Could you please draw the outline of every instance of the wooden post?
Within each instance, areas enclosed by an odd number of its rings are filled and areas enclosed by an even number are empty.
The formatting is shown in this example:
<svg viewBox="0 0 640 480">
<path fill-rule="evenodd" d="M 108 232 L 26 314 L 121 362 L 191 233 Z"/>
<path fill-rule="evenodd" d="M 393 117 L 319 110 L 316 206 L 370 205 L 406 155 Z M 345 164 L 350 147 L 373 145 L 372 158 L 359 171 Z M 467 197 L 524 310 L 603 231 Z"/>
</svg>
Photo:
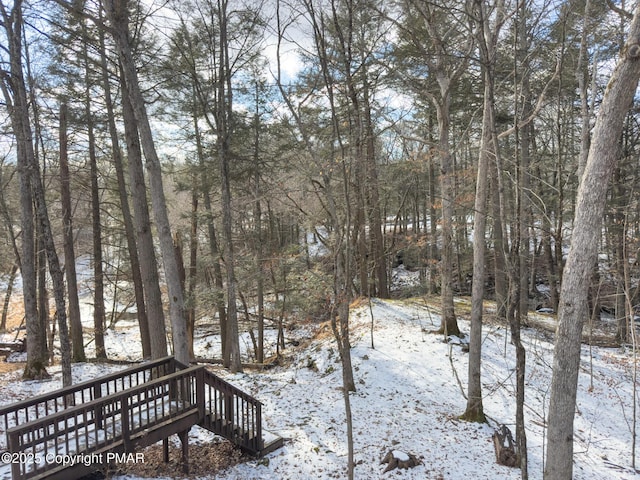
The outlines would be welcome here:
<svg viewBox="0 0 640 480">
<path fill-rule="evenodd" d="M 255 435 L 253 441 L 257 443 L 255 443 L 257 451 L 262 451 L 264 448 L 264 440 L 262 430 L 262 403 L 258 402 L 255 405 Z"/>
<path fill-rule="evenodd" d="M 169 447 L 168 438 L 164 438 L 163 441 L 163 459 L 164 463 L 168 463 L 169 461 Z"/>
<path fill-rule="evenodd" d="M 14 432 L 10 432 L 7 434 L 8 452 L 12 453 L 21 452 L 19 437 L 20 439 L 20 433 Z M 11 478 L 16 479 L 21 478 L 21 468 L 23 464 L 22 462 L 11 462 Z"/>
<path fill-rule="evenodd" d="M 103 419 L 102 404 L 98 404 L 94 410 L 94 420 L 96 429 L 103 429 Z M 101 383 L 95 383 L 93 389 L 94 387 L 94 392 L 93 399 L 95 400 L 101 398 L 102 393 L 101 388 Z"/>
<path fill-rule="evenodd" d="M 129 396 L 125 394 L 121 396 L 121 413 L 122 435 L 125 451 L 127 452 L 131 451 L 130 429 L 129 414 Z"/>
<path fill-rule="evenodd" d="M 182 458 L 181 460 L 183 473 L 187 474 L 189 473 L 188 452 L 188 429 L 178 433 L 179 438 L 181 442 L 182 448 Z"/>
<path fill-rule="evenodd" d="M 205 399 L 204 376 L 204 367 L 201 367 L 196 373 L 195 377 L 196 379 L 196 401 L 198 408 L 200 422 L 204 419 L 205 413 Z"/>
<path fill-rule="evenodd" d="M 227 431 L 229 435 L 233 435 L 234 425 L 234 408 L 233 401 L 234 399 L 232 394 L 227 387 L 223 393 L 224 405 L 224 418 L 223 416 L 225 430 Z"/>
</svg>

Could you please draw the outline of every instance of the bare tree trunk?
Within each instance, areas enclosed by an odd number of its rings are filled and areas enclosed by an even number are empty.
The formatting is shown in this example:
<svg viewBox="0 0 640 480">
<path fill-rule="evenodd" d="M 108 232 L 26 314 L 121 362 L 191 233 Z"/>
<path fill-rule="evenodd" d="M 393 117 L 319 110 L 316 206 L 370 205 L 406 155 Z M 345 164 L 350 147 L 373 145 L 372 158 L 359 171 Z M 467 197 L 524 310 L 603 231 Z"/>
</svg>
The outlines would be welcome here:
<svg viewBox="0 0 640 480">
<path fill-rule="evenodd" d="M 41 343 L 40 348 L 48 354 L 48 363 L 52 364 L 54 355 L 54 335 L 51 328 L 50 321 L 50 299 L 47 287 L 47 259 L 44 245 L 43 234 L 40 230 L 41 226 L 36 224 L 37 233 L 36 242 L 36 258 L 37 280 L 37 294 L 38 316 L 39 329 L 43 332 L 47 332 L 47 337 L 43 336 L 39 340 Z"/>
<path fill-rule="evenodd" d="M 598 113 L 588 157 L 577 200 L 571 246 L 564 271 L 560 297 L 559 320 L 556 338 L 548 422 L 547 460 L 544 475 L 545 480 L 571 480 L 573 468 L 573 423 L 576 399 L 582 328 L 584 320 L 588 316 L 587 305 L 588 287 L 593 265 L 596 260 L 608 185 L 619 156 L 618 140 L 622 131 L 624 119 L 632 103 L 640 75 L 640 4 L 635 10 L 627 41 L 609 82 Z"/>
<path fill-rule="evenodd" d="M 611 218 L 608 229 L 611 238 L 615 269 L 615 278 L 616 288 L 615 303 L 616 339 L 622 343 L 630 341 L 630 332 L 627 314 L 627 304 L 626 297 L 628 293 L 625 286 L 625 271 L 628 261 L 625 243 L 626 239 L 626 229 L 624 209 L 624 203 L 626 199 L 626 195 L 625 188 L 620 177 L 620 168 L 615 168 L 613 175 L 612 197 L 609 201 L 609 205 L 612 207 Z"/>
<path fill-rule="evenodd" d="M 104 289 L 104 279 L 102 245 L 102 237 L 98 172 L 96 152 L 96 145 L 93 115 L 91 111 L 91 100 L 90 69 L 88 55 L 87 41 L 88 34 L 86 26 L 83 20 L 83 49 L 85 65 L 85 117 L 87 128 L 87 135 L 91 182 L 91 207 L 94 289 L 93 302 L 94 338 L 96 358 L 101 359 L 107 359 L 104 336 L 105 320 Z"/>
<path fill-rule="evenodd" d="M 65 295 L 64 274 L 62 270 L 54 243 L 53 235 L 45 198 L 44 189 L 38 165 L 34 157 L 32 165 L 31 186 L 33 190 L 38 224 L 38 230 L 42 236 L 43 246 L 49 268 L 49 273 L 51 277 L 56 310 L 55 314 L 58 323 L 61 357 L 61 363 L 63 386 L 68 386 L 72 384 L 71 369 L 71 346 L 68 329 Z"/>
<path fill-rule="evenodd" d="M 174 248 L 175 254 L 178 264 L 178 272 L 182 290 L 185 291 L 186 281 L 186 271 L 183 258 L 184 244 L 181 233 L 178 231 L 174 236 Z M 196 359 L 193 350 L 193 342 L 194 326 L 189 323 L 190 319 L 189 315 L 190 311 L 186 308 L 185 312 L 187 315 L 187 322 L 186 326 L 187 336 L 187 346 L 189 353 L 189 359 Z"/>
<path fill-rule="evenodd" d="M 167 356 L 167 343 L 165 318 L 159 280 L 159 276 L 148 208 L 143 165 L 136 122 L 128 96 L 124 95 L 122 99 L 124 125 L 128 156 L 131 194 L 134 208 L 134 219 L 142 279 L 144 287 L 145 303 L 149 320 L 150 348 L 151 358 L 155 359 Z M 122 75 L 120 81 L 126 86 L 126 81 Z"/>
<path fill-rule="evenodd" d="M 187 302 L 187 307 L 186 311 L 187 317 L 187 336 L 190 360 L 195 361 L 194 344 L 194 338 L 196 318 L 196 297 L 198 248 L 198 210 L 199 204 L 200 188 L 196 172 L 194 172 L 193 184 L 191 196 L 191 203 L 192 207 L 191 214 L 191 227 L 189 243 L 189 264 Z"/>
<path fill-rule="evenodd" d="M 438 250 L 437 241 L 438 237 L 437 232 L 437 228 L 438 222 L 436 204 L 436 184 L 435 163 L 435 159 L 429 159 L 429 165 L 428 169 L 429 173 L 429 216 L 430 222 L 429 255 L 429 293 L 435 294 L 437 290 L 436 278 L 437 274 L 437 268 Z"/>
<path fill-rule="evenodd" d="M 142 147 L 145 155 L 149 177 L 152 205 L 162 256 L 168 292 L 170 314 L 172 326 L 173 351 L 177 360 L 185 364 L 189 364 L 183 292 L 181 288 L 177 261 L 173 245 L 173 240 L 169 223 L 162 179 L 161 164 L 156 150 L 143 96 L 140 89 L 135 62 L 132 53 L 128 31 L 128 19 L 127 0 L 109 0 L 105 1 L 107 16 L 112 25 L 112 32 L 117 48 L 122 70 L 126 79 L 126 91 L 132 106 L 137 123 Z"/>
<path fill-rule="evenodd" d="M 484 89 L 482 132 L 478 165 L 474 211 L 472 304 L 468 375 L 468 400 L 464 417 L 469 420 L 481 422 L 485 421 L 482 399 L 481 376 L 481 362 L 483 303 L 485 292 L 485 256 L 486 248 L 485 241 L 490 165 L 495 162 L 498 154 L 498 147 L 495 134 L 494 93 L 494 73 L 497 54 L 497 41 L 504 17 L 504 5 L 501 1 L 495 4 L 494 25 L 490 24 L 488 7 L 483 0 L 476 0 L 475 11 L 478 24 L 478 40 Z M 503 252 L 495 250 L 496 258 Z"/>
<path fill-rule="evenodd" d="M 511 340 L 516 349 L 516 440 L 518 459 L 522 480 L 528 480 L 528 457 L 524 410 L 525 394 L 526 352 L 521 339 L 521 324 L 527 320 L 529 301 L 529 259 L 531 255 L 530 248 L 529 227 L 532 223 L 529 198 L 530 182 L 531 145 L 533 140 L 533 123 L 528 123 L 521 128 L 517 128 L 518 123 L 529 118 L 532 114 L 530 82 L 531 66 L 529 60 L 530 51 L 528 26 L 527 21 L 529 10 L 526 3 L 522 3 L 517 9 L 516 30 L 516 52 L 514 67 L 516 72 L 523 72 L 520 91 L 516 85 L 514 93 L 516 136 L 516 141 L 520 148 L 520 161 L 516 163 L 516 218 L 514 235 L 517 239 L 512 249 L 513 279 L 512 297 L 513 308 L 510 316 Z M 518 111 L 519 100 L 522 99 L 522 108 Z"/>
<path fill-rule="evenodd" d="M 442 75 L 439 79 L 441 94 L 441 103 L 436 104 L 438 119 L 439 140 L 438 145 L 440 153 L 440 176 L 442 212 L 442 222 L 441 229 L 442 247 L 440 267 L 442 320 L 440 332 L 446 335 L 459 335 L 460 333 L 455 314 L 453 300 L 453 219 L 454 213 L 453 204 L 455 195 L 453 163 L 449 147 L 450 121 L 450 85 L 448 79 Z"/>
<path fill-rule="evenodd" d="M 590 116 L 588 96 L 588 84 L 589 70 L 587 62 L 588 58 L 588 21 L 590 12 L 591 0 L 586 0 L 585 2 L 579 54 L 576 69 L 576 76 L 580 98 L 581 128 L 581 146 L 577 172 L 578 183 L 582 177 L 588 156 L 590 142 Z"/>
<path fill-rule="evenodd" d="M 67 284 L 67 290 L 69 305 L 69 318 L 72 348 L 72 360 L 76 362 L 82 362 L 86 361 L 84 349 L 82 324 L 81 320 L 78 293 L 74 246 L 74 240 L 72 220 L 72 210 L 70 188 L 70 176 L 68 160 L 67 113 L 67 105 L 63 102 L 60 107 L 60 130 L 59 134 L 60 140 L 60 150 L 59 154 L 60 168 L 61 198 L 64 241 L 65 268 Z"/>
<path fill-rule="evenodd" d="M 495 160 L 490 163 L 491 177 L 491 201 L 493 221 L 493 232 L 492 236 L 495 255 L 494 256 L 494 276 L 496 311 L 496 315 L 498 319 L 505 320 L 507 316 L 508 293 L 507 264 L 505 254 L 505 226 L 503 223 L 503 217 L 500 198 L 503 193 L 500 188 L 500 183 L 498 179 L 499 172 Z"/>
<path fill-rule="evenodd" d="M 133 220 L 131 214 L 122 156 L 114 114 L 105 43 L 104 29 L 99 29 L 100 53 L 100 62 L 108 125 L 111 142 L 113 161 L 118 184 L 118 191 L 124 226 L 136 302 L 136 309 L 141 338 L 143 358 L 151 358 L 152 354 L 149 324 L 144 296 L 144 289 Z"/>
<path fill-rule="evenodd" d="M 2 88 L 16 138 L 17 166 L 20 183 L 20 194 L 22 237 L 22 253 L 21 272 L 23 287 L 23 299 L 25 316 L 26 334 L 30 340 L 27 345 L 27 361 L 23 377 L 31 379 L 49 377 L 45 367 L 47 362 L 46 353 L 42 351 L 40 338 L 46 334 L 39 328 L 38 316 L 35 247 L 35 233 L 32 194 L 30 184 L 30 168 L 27 156 L 33 154 L 31 130 L 28 123 L 28 114 L 25 87 L 20 60 L 22 53 L 22 1 L 17 0 L 12 11 L 5 10 L 4 3 L 0 3 L 0 10 L 10 49 L 12 75 L 3 77 Z"/>
<path fill-rule="evenodd" d="M 488 66 L 483 64 L 484 80 L 485 84 L 481 143 L 478 162 L 474 212 L 473 243 L 473 272 L 472 295 L 468 372 L 468 381 L 467 404 L 463 417 L 467 420 L 481 422 L 485 421 L 482 398 L 481 373 L 481 355 L 482 337 L 483 303 L 485 292 L 485 255 L 486 247 L 485 243 L 489 176 L 489 166 L 491 158 L 495 156 L 495 146 L 493 142 L 493 93 L 492 78 L 488 71 Z M 484 7 L 480 6 L 480 19 L 483 20 Z M 501 254 L 496 250 L 496 256 Z M 480 30 L 484 29 L 481 23 Z"/>
<path fill-rule="evenodd" d="M 1 85 L 11 120 L 16 142 L 18 169 L 20 180 L 21 217 L 23 229 L 22 234 L 22 265 L 23 293 L 28 340 L 27 347 L 27 362 L 24 373 L 25 378 L 43 378 L 48 376 L 45 367 L 47 361 L 45 352 L 42 348 L 44 333 L 38 320 L 36 289 L 35 233 L 33 201 L 34 189 L 34 177 L 38 172 L 33 145 L 33 139 L 29 116 L 29 111 L 25 80 L 22 66 L 23 44 L 22 46 L 23 33 L 22 0 L 16 0 L 11 11 L 7 10 L 4 3 L 0 3 L 1 22 L 7 36 L 10 65 L 10 74 L 3 75 Z M 64 380 L 70 380 L 70 363 L 65 360 L 63 374 L 68 373 Z M 66 327 L 66 316 L 64 311 L 60 313 Z"/>
<path fill-rule="evenodd" d="M 221 183 L 221 193 L 223 220 L 223 234 L 225 239 L 224 258 L 227 275 L 227 327 L 225 333 L 227 350 L 223 352 L 223 364 L 233 372 L 242 371 L 241 359 L 239 345 L 239 339 L 236 297 L 235 256 L 233 241 L 233 227 L 231 191 L 229 165 L 230 167 L 230 144 L 232 100 L 231 77 L 229 58 L 227 32 L 228 17 L 227 12 L 228 0 L 218 0 L 218 5 L 220 45 L 220 52 L 218 78 L 218 93 L 216 109 L 216 122 L 218 155 Z"/>
<path fill-rule="evenodd" d="M 378 171 L 375 146 L 376 140 L 371 112 L 371 104 L 369 90 L 369 80 L 365 77 L 363 89 L 363 109 L 365 133 L 365 156 L 366 160 L 365 167 L 366 171 L 365 182 L 368 210 L 370 237 L 370 253 L 376 288 L 374 294 L 381 298 L 389 298 L 389 290 L 383 231 L 383 222 L 380 205 Z M 419 220 L 417 216 L 414 228 L 418 228 Z"/>
<path fill-rule="evenodd" d="M 212 259 L 213 265 L 214 299 L 220 324 L 221 340 L 221 358 L 223 357 L 222 352 L 226 351 L 226 337 L 223 332 L 226 332 L 227 324 L 227 317 L 223 291 L 224 285 L 222 273 L 220 252 L 215 229 L 213 211 L 210 193 L 211 187 L 211 183 L 203 152 L 202 137 L 198 123 L 198 116 L 196 107 L 197 103 L 197 96 L 194 91 L 193 101 L 194 105 L 193 117 L 194 133 L 196 144 L 196 152 L 199 166 L 202 177 L 202 182 L 201 187 L 203 196 L 206 215 L 206 220 L 209 243 L 209 251 Z"/>
<path fill-rule="evenodd" d="M 257 306 L 257 324 L 258 336 L 256 352 L 256 360 L 259 364 L 264 362 L 264 273 L 263 271 L 264 241 L 262 233 L 262 213 L 261 198 L 262 194 L 261 187 L 261 177 L 259 165 L 260 159 L 260 125 L 259 102 L 259 94 L 257 84 L 256 91 L 254 119 L 254 149 L 253 156 L 255 172 L 254 175 L 254 235 L 255 241 L 254 246 L 254 250 L 256 257 L 256 284 Z"/>
</svg>

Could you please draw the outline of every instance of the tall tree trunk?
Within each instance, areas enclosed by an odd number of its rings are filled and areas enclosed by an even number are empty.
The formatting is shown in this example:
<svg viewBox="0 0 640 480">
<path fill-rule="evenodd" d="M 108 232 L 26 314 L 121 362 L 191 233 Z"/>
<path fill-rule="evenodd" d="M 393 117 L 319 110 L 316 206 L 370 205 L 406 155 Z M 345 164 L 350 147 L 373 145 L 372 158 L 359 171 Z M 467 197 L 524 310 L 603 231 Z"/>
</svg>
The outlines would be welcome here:
<svg viewBox="0 0 640 480">
<path fill-rule="evenodd" d="M 484 422 L 485 418 L 483 409 L 481 379 L 481 355 L 482 337 L 483 303 L 485 292 L 485 255 L 486 249 L 485 240 L 487 212 L 489 165 L 495 155 L 495 146 L 493 142 L 493 79 L 489 72 L 489 65 L 483 65 L 484 93 L 484 99 L 481 144 L 478 162 L 474 212 L 473 243 L 473 275 L 471 316 L 469 352 L 467 405 L 463 417 L 468 420 L 480 422 Z M 484 7 L 480 6 L 479 11 L 481 22 L 485 13 Z M 479 29 L 484 30 L 482 22 Z M 495 251 L 496 256 L 501 253 Z"/>
<path fill-rule="evenodd" d="M 33 158 L 31 184 L 34 193 L 38 231 L 42 233 L 43 246 L 49 268 L 49 273 L 51 277 L 56 310 L 55 315 L 57 319 L 61 356 L 61 363 L 63 386 L 68 386 L 72 384 L 71 369 L 71 346 L 68 329 L 66 308 L 64 276 L 55 247 L 52 230 L 45 198 L 44 189 L 38 165 Z"/>
<path fill-rule="evenodd" d="M 505 226 L 503 223 L 503 217 L 501 203 L 501 191 L 498 178 L 499 173 L 495 160 L 490 163 L 491 177 L 491 187 L 492 229 L 492 237 L 495 255 L 494 256 L 494 276 L 496 311 L 496 315 L 498 319 L 505 320 L 507 316 L 508 293 L 507 264 L 505 254 L 505 238 Z"/>
<path fill-rule="evenodd" d="M 442 201 L 442 223 L 441 227 L 442 249 L 440 266 L 442 323 L 439 331 L 445 335 L 459 335 L 460 333 L 454 309 L 453 296 L 453 257 L 454 253 L 453 244 L 453 221 L 454 211 L 453 206 L 455 197 L 453 161 L 450 151 L 449 143 L 450 127 L 450 81 L 441 73 L 439 79 L 441 94 L 441 102 L 436 102 L 439 136 L 438 147 L 440 154 L 440 181 Z"/>
<path fill-rule="evenodd" d="M 144 288 L 134 226 L 130 208 L 126 181 L 118 131 L 116 125 L 106 53 L 104 29 L 99 29 L 100 55 L 100 63 L 108 124 L 111 143 L 113 163 L 115 168 L 118 186 L 118 191 L 124 226 L 135 296 L 138 322 L 140 333 L 143 358 L 151 358 L 152 354 L 149 321 L 144 296 Z M 102 15 L 102 8 L 99 13 Z"/>
<path fill-rule="evenodd" d="M 46 351 L 42 349 L 42 338 L 46 336 L 39 323 L 37 304 L 37 293 L 35 247 L 35 233 L 32 182 L 33 168 L 35 163 L 32 132 L 30 124 L 27 94 L 22 65 L 23 48 L 22 43 L 23 33 L 22 0 L 16 0 L 10 12 L 0 1 L 0 13 L 2 17 L 2 25 L 7 36 L 11 75 L 3 76 L 1 85 L 10 117 L 16 141 L 17 164 L 20 181 L 20 193 L 22 236 L 22 263 L 23 297 L 28 340 L 27 347 L 27 361 L 23 377 L 31 379 L 48 377 L 45 366 L 47 362 Z"/>
<path fill-rule="evenodd" d="M 590 113 L 588 95 L 588 81 L 589 75 L 588 54 L 588 23 L 590 12 L 591 0 L 585 0 L 583 19 L 579 54 L 575 72 L 580 98 L 581 130 L 580 136 L 581 138 L 581 145 L 577 171 L 577 176 L 578 182 L 580 182 L 586 163 L 588 155 L 590 143 L 590 122 L 591 118 Z"/>
<path fill-rule="evenodd" d="M 218 5 L 220 45 L 216 115 L 218 157 L 221 181 L 221 198 L 223 218 L 223 234 L 225 239 L 224 256 L 227 278 L 227 327 L 225 333 L 227 350 L 223 352 L 223 364 L 233 372 L 242 371 L 239 343 L 239 338 L 236 297 L 235 255 L 233 241 L 233 226 L 230 175 L 230 144 L 232 101 L 231 76 L 231 66 L 229 62 L 229 48 L 227 36 L 228 13 L 227 15 L 228 0 L 218 0 Z"/>
<path fill-rule="evenodd" d="M 612 198 L 609 201 L 609 205 L 612 209 L 608 230 L 610 234 L 611 249 L 613 253 L 615 268 L 615 278 L 616 288 L 615 301 L 616 339 L 622 343 L 630 341 L 630 335 L 628 318 L 627 313 L 627 303 L 626 299 L 628 292 L 626 291 L 625 278 L 626 263 L 628 263 L 626 248 L 626 230 L 624 209 L 624 205 L 626 198 L 626 190 L 622 180 L 620 168 L 615 168 L 613 174 Z"/>
<path fill-rule="evenodd" d="M 32 379 L 49 377 L 45 367 L 47 361 L 46 352 L 42 351 L 40 337 L 46 335 L 39 327 L 38 317 L 35 249 L 35 233 L 32 194 L 30 184 L 30 171 L 27 156 L 33 154 L 31 130 L 28 124 L 28 110 L 26 92 L 21 92 L 25 88 L 20 60 L 22 53 L 22 1 L 17 0 L 12 11 L 7 11 L 3 3 L 0 3 L 0 10 L 10 49 L 12 75 L 3 78 L 2 88 L 16 139 L 17 167 L 20 184 L 20 194 L 22 237 L 22 259 L 21 272 L 23 287 L 23 299 L 25 316 L 26 334 L 30 340 L 27 345 L 27 360 L 23 377 Z"/>
<path fill-rule="evenodd" d="M 36 223 L 37 234 L 36 243 L 37 294 L 38 316 L 39 330 L 46 333 L 47 337 L 43 336 L 38 340 L 41 342 L 40 349 L 47 353 L 47 363 L 53 362 L 55 329 L 50 324 L 50 299 L 47 284 L 47 259 L 44 244 L 43 234 L 40 230 L 40 225 Z"/>
<path fill-rule="evenodd" d="M 494 162 L 498 154 L 495 132 L 494 95 L 494 75 L 497 51 L 497 41 L 504 15 L 502 2 L 497 2 L 494 23 L 492 27 L 488 15 L 488 7 L 483 0 L 477 0 L 475 9 L 478 26 L 478 40 L 484 89 L 482 129 L 481 142 L 478 163 L 474 213 L 473 248 L 473 274 L 471 323 L 468 370 L 468 394 L 467 405 L 464 417 L 472 421 L 485 422 L 482 399 L 481 376 L 481 361 L 483 306 L 485 291 L 485 260 L 486 246 L 485 242 L 490 165 Z M 499 256 L 501 252 L 496 251 L 494 255 Z"/>
<path fill-rule="evenodd" d="M 429 269 L 429 293 L 434 294 L 437 292 L 437 286 L 436 279 L 437 275 L 438 243 L 437 227 L 438 223 L 436 203 L 436 172 L 434 159 L 429 159 L 429 164 L 428 168 L 429 174 L 429 222 L 430 220 L 429 230 L 430 234 L 429 239 L 429 257 L 428 261 Z M 431 123 L 432 115 L 429 118 Z M 430 132 L 433 130 L 430 127 Z"/>
<path fill-rule="evenodd" d="M 383 222 L 380 205 L 378 171 L 375 147 L 376 139 L 371 112 L 368 79 L 364 78 L 364 83 L 363 116 L 364 114 L 366 173 L 365 180 L 367 205 L 369 209 L 368 213 L 370 237 L 370 254 L 375 281 L 375 290 L 374 294 L 381 298 L 389 298 L 389 288 L 387 274 L 387 265 L 383 233 Z M 417 215 L 414 224 L 414 231 L 417 231 L 419 224 L 419 215 Z"/>
<path fill-rule="evenodd" d="M 67 284 L 67 290 L 69 305 L 69 319 L 72 348 L 72 360 L 76 362 L 86 362 L 83 339 L 83 334 L 78 294 L 72 219 L 72 210 L 70 188 L 70 176 L 68 160 L 67 105 L 63 102 L 60 107 L 60 129 L 59 133 L 60 143 L 60 153 L 59 151 L 62 214 L 64 241 L 65 268 Z"/>
<path fill-rule="evenodd" d="M 517 239 L 514 243 L 511 257 L 513 277 L 512 300 L 512 311 L 509 317 L 511 329 L 511 340 L 516 349 L 516 441 L 518 457 L 522 480 L 528 480 L 528 454 L 524 412 L 525 392 L 526 352 L 521 339 L 521 324 L 527 320 L 529 301 L 529 260 L 531 256 L 530 246 L 529 227 L 532 223 L 529 198 L 530 184 L 531 145 L 533 140 L 533 123 L 527 123 L 520 128 L 516 127 L 534 114 L 531 102 L 530 77 L 531 67 L 529 60 L 530 53 L 529 34 L 527 19 L 530 13 L 527 4 L 523 2 L 518 8 L 516 23 L 516 53 L 514 65 L 516 72 L 523 72 L 520 89 L 516 86 L 514 93 L 516 135 L 517 151 L 519 146 L 519 162 L 516 162 L 516 216 L 514 237 Z M 522 99 L 522 106 L 518 111 L 520 99 Z"/>
<path fill-rule="evenodd" d="M 609 82 L 598 113 L 586 166 L 578 192 L 571 246 L 566 262 L 560 296 L 559 321 L 556 337 L 548 421 L 547 461 L 544 476 L 545 480 L 571 480 L 573 467 L 573 423 L 576 401 L 582 327 L 587 314 L 588 287 L 593 265 L 596 260 L 609 180 L 618 160 L 619 152 L 618 142 L 622 131 L 624 119 L 632 103 L 640 76 L 640 4 L 635 10 L 627 41 Z"/>
<path fill-rule="evenodd" d="M 193 185 L 191 195 L 191 227 L 189 243 L 189 249 L 190 255 L 189 257 L 188 288 L 186 299 L 187 303 L 186 316 L 187 314 L 187 336 L 190 360 L 195 361 L 194 344 L 194 338 L 196 318 L 196 294 L 197 276 L 198 270 L 197 266 L 198 256 L 198 213 L 200 191 L 200 187 L 197 178 L 197 172 L 193 171 Z"/>
<path fill-rule="evenodd" d="M 142 279 L 149 324 L 151 358 L 160 358 L 167 355 L 167 343 L 165 319 L 153 238 L 152 236 L 147 199 L 147 192 L 142 161 L 142 154 L 140 146 L 136 121 L 130 101 L 127 95 L 122 97 L 123 117 L 128 156 L 131 194 L 134 208 L 134 219 Z M 120 80 L 126 92 L 126 81 L 121 74 Z"/>
<path fill-rule="evenodd" d="M 198 124 L 197 99 L 197 94 L 194 90 L 193 100 L 194 108 L 192 115 L 196 145 L 196 151 L 200 173 L 202 177 L 201 187 L 204 203 L 206 223 L 209 242 L 209 252 L 211 256 L 213 265 L 214 299 L 219 318 L 221 337 L 221 358 L 223 357 L 222 352 L 226 351 L 226 338 L 225 334 L 227 326 L 227 317 L 223 291 L 224 285 L 221 264 L 221 258 L 215 229 L 214 216 L 210 194 L 211 186 L 211 181 L 208 173 L 209 169 L 205 164 L 204 152 L 202 142 L 202 135 Z"/>
<path fill-rule="evenodd" d="M 107 359 L 104 336 L 105 320 L 104 278 L 102 246 L 102 237 L 98 172 L 93 114 L 91 110 L 90 68 L 89 64 L 87 43 L 88 31 L 83 20 L 83 49 L 85 64 L 85 119 L 87 127 L 87 133 L 91 183 L 91 207 L 94 289 L 93 302 L 94 338 L 96 358 L 101 359 Z"/>
<path fill-rule="evenodd" d="M 264 270 L 264 258 L 264 241 L 262 233 L 262 213 L 261 198 L 262 194 L 261 185 L 260 160 L 260 123 L 259 100 L 259 92 L 256 84 L 255 101 L 254 124 L 254 145 L 253 160 L 255 172 L 254 177 L 254 249 L 256 257 L 256 279 L 257 311 L 257 325 L 258 335 L 256 356 L 256 360 L 259 364 L 264 362 Z"/>
<path fill-rule="evenodd" d="M 146 166 L 149 173 L 150 190 L 156 228 L 161 249 L 169 300 L 169 306 L 172 328 L 173 352 L 177 360 L 185 364 L 189 364 L 189 358 L 183 293 L 181 287 L 177 260 L 173 246 L 173 242 L 162 181 L 161 164 L 156 150 L 143 96 L 141 92 L 129 37 L 127 0 L 106 0 L 107 17 L 111 23 L 111 29 L 117 48 L 121 66 L 126 82 L 126 90 L 136 119 L 142 147 L 146 158 Z"/>
</svg>

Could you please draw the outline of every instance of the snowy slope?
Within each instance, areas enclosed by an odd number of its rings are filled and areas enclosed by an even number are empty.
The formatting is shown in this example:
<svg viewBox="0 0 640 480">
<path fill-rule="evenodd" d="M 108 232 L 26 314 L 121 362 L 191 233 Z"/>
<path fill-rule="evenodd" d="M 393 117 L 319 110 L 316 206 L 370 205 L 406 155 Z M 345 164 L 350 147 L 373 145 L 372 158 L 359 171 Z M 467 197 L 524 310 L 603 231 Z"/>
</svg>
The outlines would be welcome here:
<svg viewBox="0 0 640 480">
<path fill-rule="evenodd" d="M 371 345 L 372 318 L 368 304 L 352 309 L 352 355 L 357 391 L 351 395 L 355 438 L 356 478 L 441 479 L 513 479 L 520 478 L 520 470 L 496 465 L 491 436 L 495 425 L 506 422 L 514 431 L 515 405 L 514 351 L 503 327 L 485 327 L 483 347 L 483 387 L 485 411 L 492 426 L 466 423 L 458 420 L 466 405 L 460 385 L 466 386 L 467 356 L 458 346 L 443 342 L 442 336 L 427 332 L 439 326 L 439 319 L 418 301 L 386 301 L 374 300 L 372 304 L 374 349 Z M 325 324 L 312 340 L 286 350 L 290 365 L 261 372 L 250 371 L 233 375 L 219 369 L 217 373 L 262 401 L 266 428 L 286 438 L 285 446 L 268 456 L 268 461 L 250 461 L 231 468 L 214 477 L 220 479 L 286 479 L 297 480 L 346 478 L 346 432 L 339 357 L 329 328 Z M 637 478 L 631 468 L 631 432 L 633 355 L 616 349 L 594 348 L 591 357 L 587 346 L 583 350 L 583 370 L 580 380 L 576 421 L 575 480 Z M 543 334 L 526 329 L 522 334 L 527 350 L 527 385 L 526 410 L 530 479 L 541 479 L 543 466 L 544 417 L 548 400 L 553 348 Z M 5 374 L 2 384 L 2 404 L 59 387 L 59 374 L 50 382 L 20 382 L 18 372 Z M 414 469 L 382 473 L 386 466 L 379 463 L 390 449 L 415 454 L 423 463 Z M 137 338 L 135 331 L 123 331 L 113 337 L 122 357 L 138 354 L 132 345 Z M 86 364 L 73 366 L 76 378 L 89 378 L 119 367 Z M 198 342 L 198 356 L 213 356 L 219 342 L 213 338 Z M 294 330 L 291 335 L 311 335 L 309 328 Z M 203 431 L 193 428 L 192 438 L 205 438 Z M 460 321 L 462 329 L 468 331 L 468 323 Z M 593 368 L 593 387 L 588 373 Z M 119 480 L 136 478 L 121 475 Z"/>
</svg>

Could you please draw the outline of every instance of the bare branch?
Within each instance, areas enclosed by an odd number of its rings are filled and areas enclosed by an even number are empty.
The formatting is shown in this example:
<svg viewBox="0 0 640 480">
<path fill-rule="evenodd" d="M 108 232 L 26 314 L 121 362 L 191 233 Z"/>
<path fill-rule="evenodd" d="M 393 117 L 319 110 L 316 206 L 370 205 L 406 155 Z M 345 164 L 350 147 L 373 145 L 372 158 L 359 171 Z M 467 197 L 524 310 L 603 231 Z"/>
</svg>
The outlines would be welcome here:
<svg viewBox="0 0 640 480">
<path fill-rule="evenodd" d="M 615 5 L 612 0 L 606 0 L 607 5 L 608 5 L 611 10 L 617 13 L 621 16 L 628 19 L 632 19 L 633 18 L 633 14 Z"/>
<path fill-rule="evenodd" d="M 530 116 L 520 122 L 518 122 L 512 127 L 502 132 L 498 135 L 498 139 L 504 138 L 514 133 L 516 130 L 524 127 L 534 120 L 542 108 L 545 100 L 547 90 L 558 77 L 561 69 L 561 63 L 559 58 L 556 63 L 556 67 L 553 75 L 545 85 L 537 101 L 534 109 Z"/>
</svg>

